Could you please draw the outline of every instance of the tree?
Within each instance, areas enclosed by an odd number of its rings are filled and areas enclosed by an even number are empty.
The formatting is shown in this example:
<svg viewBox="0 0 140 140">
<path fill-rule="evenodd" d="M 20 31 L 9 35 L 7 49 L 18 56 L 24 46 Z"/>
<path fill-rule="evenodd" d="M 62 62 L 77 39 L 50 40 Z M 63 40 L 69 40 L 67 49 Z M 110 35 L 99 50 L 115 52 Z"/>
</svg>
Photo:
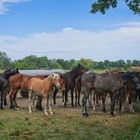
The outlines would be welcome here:
<svg viewBox="0 0 140 140">
<path fill-rule="evenodd" d="M 89 69 L 93 69 L 94 62 L 90 59 L 81 58 L 80 61 L 80 63 L 84 65 L 85 67 Z"/>
<path fill-rule="evenodd" d="M 11 68 L 11 60 L 7 55 L 5 52 L 0 52 L 0 69 L 7 69 Z"/>
<path fill-rule="evenodd" d="M 98 0 L 98 1 L 93 3 L 92 6 L 92 8 L 90 12 L 92 13 L 101 12 L 103 14 L 105 14 L 106 11 L 111 8 L 116 8 L 118 3 L 118 0 Z M 135 15 L 136 14 L 139 14 L 140 16 L 140 0 L 125 0 L 126 5 L 130 8 L 129 9 L 133 11 Z"/>
</svg>

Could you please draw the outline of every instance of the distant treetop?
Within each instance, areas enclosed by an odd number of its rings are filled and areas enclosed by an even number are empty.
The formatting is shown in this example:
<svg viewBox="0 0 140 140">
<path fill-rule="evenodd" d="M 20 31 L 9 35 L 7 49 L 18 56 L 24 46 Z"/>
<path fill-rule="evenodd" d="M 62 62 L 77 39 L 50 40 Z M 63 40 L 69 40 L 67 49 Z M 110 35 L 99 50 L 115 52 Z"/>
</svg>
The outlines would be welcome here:
<svg viewBox="0 0 140 140">
<path fill-rule="evenodd" d="M 102 12 L 100 13 L 105 14 L 108 9 L 112 8 L 116 8 L 118 4 L 118 0 L 98 0 L 98 1 L 93 3 L 92 6 L 92 8 L 90 12 L 93 13 Z M 136 14 L 140 15 L 140 0 L 125 0 L 126 5 L 130 8 L 129 9 L 133 11 L 134 13 L 135 14 Z"/>
</svg>

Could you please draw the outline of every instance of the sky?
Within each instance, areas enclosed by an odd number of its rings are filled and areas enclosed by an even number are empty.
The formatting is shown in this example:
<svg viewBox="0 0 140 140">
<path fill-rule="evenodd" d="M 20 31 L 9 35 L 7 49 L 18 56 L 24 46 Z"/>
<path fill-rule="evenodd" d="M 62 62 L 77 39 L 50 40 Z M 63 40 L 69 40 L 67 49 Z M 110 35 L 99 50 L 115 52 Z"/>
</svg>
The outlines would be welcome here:
<svg viewBox="0 0 140 140">
<path fill-rule="evenodd" d="M 0 51 L 4 52 L 13 60 L 18 60 L 30 55 L 35 55 L 39 57 L 46 56 L 50 59 L 56 59 L 61 58 L 66 60 L 73 59 L 78 59 L 84 58 L 91 59 L 97 61 L 110 60 L 115 61 L 121 59 L 127 60 L 128 59 L 132 60 L 135 59 L 140 60 L 140 15 L 135 15 L 128 8 L 122 0 L 118 0 L 118 7 L 115 9 L 110 9 L 104 16 L 100 13 L 95 14 L 91 14 L 89 11 L 91 10 L 91 4 L 97 0 L 0 0 Z"/>
</svg>

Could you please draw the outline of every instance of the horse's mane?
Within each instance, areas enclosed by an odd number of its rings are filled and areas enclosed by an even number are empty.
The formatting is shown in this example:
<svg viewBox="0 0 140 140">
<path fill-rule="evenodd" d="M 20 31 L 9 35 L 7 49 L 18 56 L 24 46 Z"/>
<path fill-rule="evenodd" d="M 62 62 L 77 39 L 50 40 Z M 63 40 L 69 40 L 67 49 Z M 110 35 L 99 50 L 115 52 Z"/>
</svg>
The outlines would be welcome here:
<svg viewBox="0 0 140 140">
<path fill-rule="evenodd" d="M 60 75 L 56 73 L 55 74 L 54 72 L 53 77 L 60 77 Z"/>
<path fill-rule="evenodd" d="M 53 75 L 51 73 L 50 76 L 49 74 L 47 78 L 44 79 L 48 80 L 52 80 L 53 79 Z"/>
</svg>

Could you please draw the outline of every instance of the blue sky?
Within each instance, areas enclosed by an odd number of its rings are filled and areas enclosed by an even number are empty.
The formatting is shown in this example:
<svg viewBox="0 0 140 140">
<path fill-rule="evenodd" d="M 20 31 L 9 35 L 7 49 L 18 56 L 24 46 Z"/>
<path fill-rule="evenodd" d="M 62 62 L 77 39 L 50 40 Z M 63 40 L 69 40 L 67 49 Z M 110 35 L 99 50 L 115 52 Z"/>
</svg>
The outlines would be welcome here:
<svg viewBox="0 0 140 140">
<path fill-rule="evenodd" d="M 8 56 L 14 60 L 23 58 L 29 55 L 43 56 L 45 55 L 51 58 L 76 59 L 85 58 L 89 58 L 98 61 L 107 59 L 112 60 L 125 59 L 140 59 L 140 54 L 139 56 L 140 48 L 140 18 L 138 15 L 134 15 L 125 5 L 122 0 L 119 0 L 119 4 L 118 8 L 108 10 L 105 16 L 99 13 L 95 14 L 90 14 L 89 12 L 91 7 L 91 3 L 95 0 L 0 0 L 0 51 L 6 52 Z"/>
</svg>

